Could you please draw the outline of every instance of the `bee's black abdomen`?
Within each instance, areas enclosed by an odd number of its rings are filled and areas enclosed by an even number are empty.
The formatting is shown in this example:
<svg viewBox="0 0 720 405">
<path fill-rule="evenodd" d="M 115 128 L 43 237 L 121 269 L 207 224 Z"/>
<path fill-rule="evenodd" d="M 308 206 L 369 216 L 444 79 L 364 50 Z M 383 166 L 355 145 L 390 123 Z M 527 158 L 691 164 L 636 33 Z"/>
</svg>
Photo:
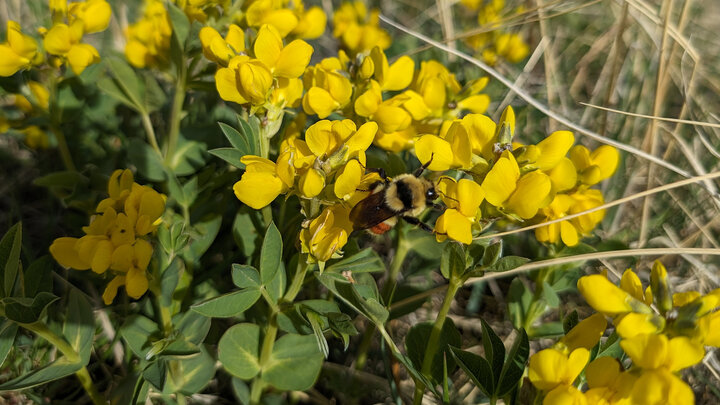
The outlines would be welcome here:
<svg viewBox="0 0 720 405">
<path fill-rule="evenodd" d="M 413 192 L 409 185 L 402 181 L 399 181 L 395 183 L 397 194 L 397 196 L 400 200 L 404 206 L 406 210 L 413 207 Z"/>
</svg>

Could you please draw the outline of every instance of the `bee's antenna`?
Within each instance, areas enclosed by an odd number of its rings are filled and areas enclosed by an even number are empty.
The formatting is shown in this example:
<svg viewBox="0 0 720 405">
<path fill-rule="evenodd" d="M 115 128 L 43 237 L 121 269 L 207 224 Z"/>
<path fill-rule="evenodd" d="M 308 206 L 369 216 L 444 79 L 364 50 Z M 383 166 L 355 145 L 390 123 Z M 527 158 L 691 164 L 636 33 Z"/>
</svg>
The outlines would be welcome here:
<svg viewBox="0 0 720 405">
<path fill-rule="evenodd" d="M 415 171 L 414 174 L 415 177 L 420 177 L 422 174 L 427 168 L 431 163 L 433 159 L 434 155 L 434 153 L 431 153 L 431 155 L 430 159 Z"/>
</svg>

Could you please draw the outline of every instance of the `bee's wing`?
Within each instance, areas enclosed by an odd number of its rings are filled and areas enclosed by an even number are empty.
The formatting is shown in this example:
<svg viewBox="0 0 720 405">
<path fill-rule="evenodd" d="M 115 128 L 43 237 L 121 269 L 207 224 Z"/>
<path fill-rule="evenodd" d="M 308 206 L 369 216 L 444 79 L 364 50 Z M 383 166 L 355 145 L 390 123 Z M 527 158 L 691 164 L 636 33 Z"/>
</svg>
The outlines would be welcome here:
<svg viewBox="0 0 720 405">
<path fill-rule="evenodd" d="M 384 203 L 384 192 L 378 192 L 368 196 L 353 207 L 350 213 L 350 219 L 353 223 L 354 230 L 358 230 L 367 229 L 379 224 L 388 219 L 399 214 L 398 212 L 394 212 L 387 207 Z"/>
</svg>

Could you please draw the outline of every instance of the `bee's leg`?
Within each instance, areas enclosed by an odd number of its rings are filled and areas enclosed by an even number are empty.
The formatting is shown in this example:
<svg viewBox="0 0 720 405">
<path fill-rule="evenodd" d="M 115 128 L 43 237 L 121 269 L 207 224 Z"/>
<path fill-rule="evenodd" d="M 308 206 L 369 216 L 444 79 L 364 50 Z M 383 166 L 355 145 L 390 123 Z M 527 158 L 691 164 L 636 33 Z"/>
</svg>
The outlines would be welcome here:
<svg viewBox="0 0 720 405">
<path fill-rule="evenodd" d="M 434 232 L 433 228 L 419 220 L 418 218 L 410 216 L 402 216 L 401 218 L 404 220 L 408 223 L 419 227 L 425 231 L 432 233 Z"/>
<path fill-rule="evenodd" d="M 443 211 L 447 208 L 443 205 L 435 203 L 428 204 L 432 209 L 440 211 Z"/>
<path fill-rule="evenodd" d="M 389 183 L 390 181 L 384 169 L 382 168 L 366 168 L 367 173 L 368 172 L 376 172 L 385 184 Z"/>
<path fill-rule="evenodd" d="M 379 185 L 384 183 L 387 184 L 387 181 L 383 182 L 384 181 L 378 181 L 371 183 L 368 189 L 364 189 L 356 188 L 356 191 L 365 192 L 371 192 Z"/>
<path fill-rule="evenodd" d="M 434 153 L 432 153 L 429 161 L 425 163 L 414 172 L 413 175 L 416 177 L 420 177 L 422 174 L 427 168 L 431 163 L 433 159 L 434 155 Z"/>
</svg>

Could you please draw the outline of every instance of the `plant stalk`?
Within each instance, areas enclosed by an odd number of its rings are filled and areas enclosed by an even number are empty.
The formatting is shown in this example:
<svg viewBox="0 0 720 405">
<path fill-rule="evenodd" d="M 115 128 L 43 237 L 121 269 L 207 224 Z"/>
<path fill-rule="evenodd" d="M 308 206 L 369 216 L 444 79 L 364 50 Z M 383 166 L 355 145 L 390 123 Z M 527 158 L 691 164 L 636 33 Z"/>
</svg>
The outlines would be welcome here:
<svg viewBox="0 0 720 405">
<path fill-rule="evenodd" d="M 442 329 L 451 305 L 457 292 L 462 285 L 462 280 L 457 277 L 452 275 L 440 310 L 435 321 L 431 332 L 423 359 L 421 373 L 426 376 L 430 376 L 432 361 L 437 351 Z M 421 404 L 425 389 L 424 384 L 417 382 L 413 404 L 417 405 Z"/>
<path fill-rule="evenodd" d="M 162 153 L 158 144 L 155 132 L 151 122 L 149 114 L 145 113 L 141 113 L 141 118 L 143 126 L 146 132 L 147 139 L 152 148 L 157 152 L 160 157 L 162 157 Z"/>
<path fill-rule="evenodd" d="M 182 117 L 182 110 L 184 102 L 186 90 L 186 84 L 187 68 L 183 62 L 178 68 L 178 72 L 176 92 L 175 92 L 171 111 L 170 124 L 168 134 L 168 139 L 165 160 L 165 165 L 171 168 L 171 162 L 173 161 L 177 146 L 179 136 L 180 124 Z"/>
</svg>

